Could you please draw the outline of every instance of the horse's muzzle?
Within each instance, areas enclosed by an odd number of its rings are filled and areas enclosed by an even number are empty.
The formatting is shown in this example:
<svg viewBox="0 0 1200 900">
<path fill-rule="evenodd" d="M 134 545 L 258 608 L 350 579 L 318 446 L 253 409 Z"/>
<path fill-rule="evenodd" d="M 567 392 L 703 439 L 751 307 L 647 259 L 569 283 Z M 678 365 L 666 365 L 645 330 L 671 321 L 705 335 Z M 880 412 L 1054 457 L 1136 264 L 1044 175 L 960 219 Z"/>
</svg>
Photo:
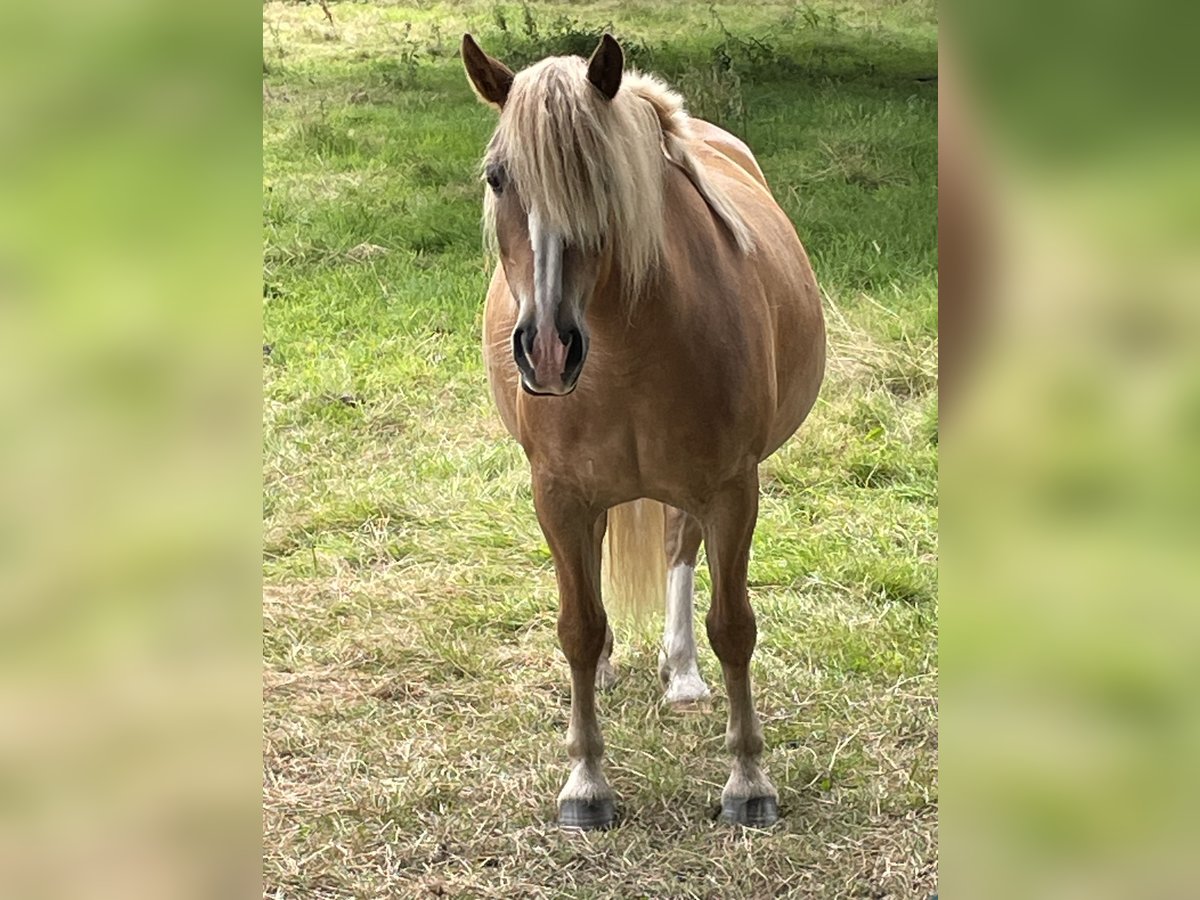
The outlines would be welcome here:
<svg viewBox="0 0 1200 900">
<path fill-rule="evenodd" d="M 540 331 L 535 327 L 518 325 L 514 330 L 512 338 L 514 359 L 520 373 L 522 386 L 526 392 L 535 395 L 564 396 L 571 393 L 576 386 L 587 354 L 588 342 L 586 335 L 579 329 L 573 327 L 556 333 Z"/>
</svg>

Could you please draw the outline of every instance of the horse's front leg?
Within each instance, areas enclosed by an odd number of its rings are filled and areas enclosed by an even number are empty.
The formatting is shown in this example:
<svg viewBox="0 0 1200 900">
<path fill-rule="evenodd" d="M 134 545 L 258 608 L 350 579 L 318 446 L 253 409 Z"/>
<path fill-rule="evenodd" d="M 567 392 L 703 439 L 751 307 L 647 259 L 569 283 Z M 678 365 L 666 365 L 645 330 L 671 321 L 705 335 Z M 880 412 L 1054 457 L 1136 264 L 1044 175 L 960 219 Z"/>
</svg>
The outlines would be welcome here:
<svg viewBox="0 0 1200 900">
<path fill-rule="evenodd" d="M 559 822 L 564 828 L 601 829 L 611 825 L 614 818 L 614 796 L 600 768 L 604 747 L 595 708 L 595 680 L 606 638 L 607 620 L 600 596 L 600 540 L 604 530 L 596 524 L 605 511 L 594 509 L 562 488 L 556 489 L 534 477 L 534 496 L 538 517 L 554 560 L 560 599 L 558 631 L 561 646 L 571 669 L 571 712 L 567 735 L 567 750 L 572 763 L 572 771 L 558 798 Z"/>
<path fill-rule="evenodd" d="M 764 747 L 762 729 L 754 707 L 749 668 L 756 641 L 756 621 L 747 596 L 748 558 L 757 515 L 758 485 L 756 472 L 726 487 L 711 503 L 704 518 L 704 533 L 713 585 L 713 598 L 706 622 L 710 642 L 722 666 L 729 705 L 726 745 L 734 757 L 731 774 L 722 794 L 722 817 L 727 822 L 758 827 L 769 826 L 778 819 L 777 792 L 758 764 Z"/>
</svg>

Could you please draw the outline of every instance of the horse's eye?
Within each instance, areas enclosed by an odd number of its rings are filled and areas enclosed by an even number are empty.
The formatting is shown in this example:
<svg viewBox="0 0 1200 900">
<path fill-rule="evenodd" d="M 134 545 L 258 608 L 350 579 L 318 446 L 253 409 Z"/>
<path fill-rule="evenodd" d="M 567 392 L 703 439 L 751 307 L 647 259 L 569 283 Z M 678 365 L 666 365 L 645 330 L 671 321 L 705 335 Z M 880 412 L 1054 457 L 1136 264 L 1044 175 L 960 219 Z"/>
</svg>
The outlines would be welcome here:
<svg viewBox="0 0 1200 900">
<path fill-rule="evenodd" d="M 485 172 L 485 179 L 494 192 L 498 194 L 502 191 L 505 180 L 505 174 L 503 168 L 498 165 L 489 165 Z"/>
</svg>

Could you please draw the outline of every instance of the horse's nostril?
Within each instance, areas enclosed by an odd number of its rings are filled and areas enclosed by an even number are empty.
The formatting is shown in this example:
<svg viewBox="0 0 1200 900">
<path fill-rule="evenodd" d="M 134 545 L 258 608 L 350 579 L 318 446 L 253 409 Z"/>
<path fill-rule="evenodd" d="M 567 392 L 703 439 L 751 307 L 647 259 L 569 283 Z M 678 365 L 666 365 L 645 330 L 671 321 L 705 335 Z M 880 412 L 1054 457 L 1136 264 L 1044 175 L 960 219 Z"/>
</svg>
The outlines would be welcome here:
<svg viewBox="0 0 1200 900">
<path fill-rule="evenodd" d="M 513 333 L 513 346 L 514 354 L 518 356 L 527 356 L 532 352 L 533 341 L 536 336 L 536 328 L 523 326 L 518 326 Z"/>
<path fill-rule="evenodd" d="M 564 366 L 564 374 L 568 379 L 576 374 L 582 365 L 586 349 L 584 336 L 578 328 L 572 328 L 563 335 L 563 339 L 568 348 Z"/>
<path fill-rule="evenodd" d="M 537 329 L 519 326 L 512 332 L 512 350 L 514 360 L 518 368 L 526 378 L 534 378 L 534 372 L 530 358 L 532 350 L 532 341 Z"/>
</svg>

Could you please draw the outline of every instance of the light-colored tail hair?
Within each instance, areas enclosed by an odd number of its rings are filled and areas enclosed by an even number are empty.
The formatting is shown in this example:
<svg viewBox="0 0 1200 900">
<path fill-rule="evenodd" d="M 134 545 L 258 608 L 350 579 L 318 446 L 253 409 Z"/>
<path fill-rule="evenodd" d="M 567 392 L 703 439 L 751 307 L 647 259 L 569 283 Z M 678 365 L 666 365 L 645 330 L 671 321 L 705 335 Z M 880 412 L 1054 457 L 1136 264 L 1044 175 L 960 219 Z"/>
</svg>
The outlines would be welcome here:
<svg viewBox="0 0 1200 900">
<path fill-rule="evenodd" d="M 603 573 L 605 606 L 618 614 L 637 620 L 642 619 L 648 611 L 662 609 L 665 604 L 666 558 L 664 538 L 665 510 L 660 502 L 641 498 L 609 509 L 604 545 Z"/>
</svg>

